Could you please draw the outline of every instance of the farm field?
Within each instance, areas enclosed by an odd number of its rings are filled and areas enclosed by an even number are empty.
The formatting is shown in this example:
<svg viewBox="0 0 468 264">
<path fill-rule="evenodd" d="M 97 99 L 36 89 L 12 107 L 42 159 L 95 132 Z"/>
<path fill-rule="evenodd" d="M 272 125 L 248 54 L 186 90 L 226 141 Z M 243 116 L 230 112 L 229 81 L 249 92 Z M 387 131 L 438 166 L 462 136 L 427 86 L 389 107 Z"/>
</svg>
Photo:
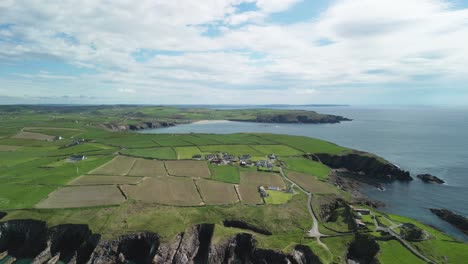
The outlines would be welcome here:
<svg viewBox="0 0 468 264">
<path fill-rule="evenodd" d="M 3 152 L 12 152 L 17 150 L 21 148 L 21 146 L 12 146 L 4 145 L 0 145 L 0 151 Z"/>
<path fill-rule="evenodd" d="M 143 177 L 137 177 L 119 176 L 97 175 L 83 175 L 70 182 L 68 185 L 115 185 L 132 184 L 132 185 L 140 183 L 143 179 Z"/>
<path fill-rule="evenodd" d="M 281 158 L 281 162 L 282 161 L 286 162 L 288 170 L 291 170 L 315 176 L 320 179 L 328 179 L 328 176 L 331 171 L 328 167 L 321 163 L 317 162 L 305 158 L 299 157 L 301 158 Z"/>
<path fill-rule="evenodd" d="M 287 171 L 287 177 L 309 192 L 313 193 L 322 194 L 328 194 L 337 193 L 337 188 L 332 185 L 328 183 L 319 180 L 314 176 L 308 175 L 306 174 L 293 171 Z"/>
<path fill-rule="evenodd" d="M 164 161 L 169 175 L 183 177 L 206 178 L 210 178 L 210 171 L 208 168 L 207 162 L 203 161 L 183 160 L 178 161 Z"/>
<path fill-rule="evenodd" d="M 195 146 L 193 147 L 176 147 L 174 148 L 177 154 L 177 159 L 192 159 L 193 156 L 197 154 L 202 155 L 202 154 L 199 148 Z"/>
<path fill-rule="evenodd" d="M 134 164 L 136 160 L 137 159 L 123 156 L 116 156 L 114 159 L 90 172 L 89 174 L 106 175 L 127 175 L 130 170 Z"/>
<path fill-rule="evenodd" d="M 290 193 L 286 193 L 281 191 L 268 190 L 266 191 L 268 195 L 267 197 L 264 197 L 266 204 L 284 204 L 288 202 L 293 196 L 294 195 Z"/>
<path fill-rule="evenodd" d="M 249 204 L 259 204 L 263 202 L 260 196 L 259 189 L 258 191 L 259 186 L 272 186 L 276 187 L 285 188 L 285 184 L 283 180 L 279 174 L 272 173 L 252 172 L 246 172 L 248 173 L 243 172 L 240 176 L 240 186 L 239 188 L 242 200 Z"/>
<path fill-rule="evenodd" d="M 141 176 L 150 177 L 167 176 L 167 173 L 164 164 L 164 162 L 155 160 L 139 159 L 137 159 L 128 174 L 128 176 Z"/>
<path fill-rule="evenodd" d="M 377 241 L 380 247 L 380 251 L 378 254 L 378 258 L 381 264 L 386 264 L 398 263 L 405 264 L 421 264 L 426 263 L 406 249 L 399 241 L 395 240 L 390 240 L 388 241 Z"/>
<path fill-rule="evenodd" d="M 285 145 L 252 145 L 251 147 L 265 155 L 272 154 L 276 154 L 274 155 L 284 157 L 301 155 L 304 153 L 303 152 Z"/>
<path fill-rule="evenodd" d="M 292 148 L 300 150 L 307 153 L 318 153 L 341 154 L 351 150 L 350 149 L 339 146 L 333 143 L 317 139 L 299 136 L 280 135 L 274 134 L 257 134 L 261 137 L 265 139 L 292 147 Z"/>
<path fill-rule="evenodd" d="M 164 160 L 176 159 L 178 157 L 177 156 L 173 148 L 169 147 L 154 147 L 154 148 L 132 149 L 127 149 L 121 150 L 121 153 L 125 155 L 139 157 L 146 158 L 150 158 Z"/>
<path fill-rule="evenodd" d="M 70 208 L 85 207 L 120 204 L 126 200 L 116 186 L 108 186 L 85 186 L 63 187 L 51 193 L 47 198 L 36 205 L 37 208 Z"/>
<path fill-rule="evenodd" d="M 21 185 L 1 182 L 0 185 L 0 208 L 4 210 L 7 209 L 12 209 L 33 208 L 36 203 L 47 197 L 49 193 L 56 189 L 56 187 L 52 186 Z"/>
<path fill-rule="evenodd" d="M 64 138 L 69 138 L 77 136 L 86 132 L 86 130 L 75 129 L 69 128 L 46 127 L 27 127 L 22 130 L 24 131 L 49 135 L 56 137 L 60 136 Z"/>
<path fill-rule="evenodd" d="M 183 206 L 197 206 L 201 205 L 202 201 L 198 193 L 195 185 L 192 179 L 188 178 L 174 177 L 162 177 L 158 178 L 148 178 L 139 184 L 133 186 L 127 185 L 122 187 L 127 196 L 132 199 L 149 203 L 156 203 L 168 205 Z"/>
<path fill-rule="evenodd" d="M 17 134 L 12 138 L 17 139 L 21 139 L 38 140 L 51 141 L 55 139 L 57 137 L 53 136 L 44 134 L 33 132 L 21 131 L 21 132 Z"/>
<path fill-rule="evenodd" d="M 197 180 L 197 184 L 200 190 L 200 192 L 205 203 L 210 205 L 225 204 L 230 204 L 238 202 L 239 200 L 235 190 L 233 184 L 224 183 L 211 180 L 199 179 L 201 180 Z"/>
<path fill-rule="evenodd" d="M 239 183 L 240 181 L 239 167 L 235 166 L 227 165 L 209 165 L 211 172 L 211 179 L 223 182 L 230 183 Z"/>
</svg>

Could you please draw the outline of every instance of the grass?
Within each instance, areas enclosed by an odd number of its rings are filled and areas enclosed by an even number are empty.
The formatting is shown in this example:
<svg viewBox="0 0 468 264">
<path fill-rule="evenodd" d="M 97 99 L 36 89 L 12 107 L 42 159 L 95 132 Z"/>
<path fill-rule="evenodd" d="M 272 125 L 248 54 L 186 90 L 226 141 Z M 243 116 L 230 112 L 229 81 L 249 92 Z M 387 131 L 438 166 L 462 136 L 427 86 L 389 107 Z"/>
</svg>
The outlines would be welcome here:
<svg viewBox="0 0 468 264">
<path fill-rule="evenodd" d="M 294 195 L 290 193 L 286 193 L 281 191 L 276 191 L 268 190 L 265 192 L 267 192 L 269 196 L 265 197 L 264 196 L 264 201 L 268 204 L 283 204 L 287 203 L 292 197 Z"/>
<path fill-rule="evenodd" d="M 176 147 L 174 148 L 177 154 L 177 159 L 192 159 L 193 156 L 199 154 L 197 155 L 201 155 L 202 154 L 199 148 L 195 146 L 193 147 Z"/>
<path fill-rule="evenodd" d="M 309 192 L 316 194 L 331 194 L 336 193 L 338 192 L 336 187 L 328 183 L 318 180 L 316 177 L 293 171 L 287 171 L 287 177 L 294 182 Z"/>
<path fill-rule="evenodd" d="M 130 156 L 148 158 L 152 158 L 162 160 L 167 160 L 176 159 L 177 157 L 176 153 L 173 148 L 169 147 L 157 147 L 155 148 L 133 149 L 125 149 L 120 151 L 122 154 Z"/>
<path fill-rule="evenodd" d="M 48 194 L 58 187 L 52 186 L 20 185 L 14 184 L 2 183 L 0 186 L 0 209 L 12 209 L 31 208 L 38 202 L 43 199 L 47 197 Z"/>
<path fill-rule="evenodd" d="M 378 255 L 378 260 L 383 264 L 399 263 L 404 264 L 416 264 L 421 263 L 421 264 L 425 263 L 425 262 L 413 254 L 407 249 L 397 240 L 390 240 L 388 241 L 377 241 L 380 247 L 380 251 Z"/>
<path fill-rule="evenodd" d="M 197 180 L 197 185 L 200 191 L 200 193 L 205 203 L 210 205 L 221 204 L 230 204 L 238 202 L 239 200 L 237 195 L 233 184 L 224 183 L 211 180 L 199 179 L 201 180 Z"/>
<path fill-rule="evenodd" d="M 330 168 L 325 165 L 321 163 L 304 158 L 281 158 L 281 161 L 284 161 L 287 165 L 287 169 L 295 171 L 300 172 L 311 175 L 323 180 L 328 179 L 328 176 L 331 171 Z"/>
<path fill-rule="evenodd" d="M 265 155 L 272 154 L 283 157 L 294 156 L 301 155 L 304 153 L 303 152 L 285 145 L 252 145 L 251 147 Z"/>
<path fill-rule="evenodd" d="M 240 178 L 239 167 L 235 166 L 227 165 L 211 165 L 210 163 L 209 167 L 211 171 L 211 179 L 218 181 L 229 183 L 238 183 L 240 182 Z"/>
<path fill-rule="evenodd" d="M 333 143 L 322 140 L 307 137 L 299 136 L 278 135 L 274 134 L 259 134 L 262 138 L 276 142 L 281 144 L 286 145 L 301 151 L 308 153 L 318 153 L 341 154 L 351 150 L 350 149 L 339 146 Z"/>
</svg>

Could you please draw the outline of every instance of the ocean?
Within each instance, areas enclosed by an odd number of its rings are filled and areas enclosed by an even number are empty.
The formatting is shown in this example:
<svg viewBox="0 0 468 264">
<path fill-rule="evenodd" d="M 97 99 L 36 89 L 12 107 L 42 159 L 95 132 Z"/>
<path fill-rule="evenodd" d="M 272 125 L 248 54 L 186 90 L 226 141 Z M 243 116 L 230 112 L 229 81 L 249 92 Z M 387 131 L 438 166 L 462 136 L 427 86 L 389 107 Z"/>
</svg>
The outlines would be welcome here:
<svg viewBox="0 0 468 264">
<path fill-rule="evenodd" d="M 397 182 L 385 185 L 385 192 L 372 187 L 366 187 L 361 191 L 371 198 L 384 202 L 386 206 L 381 211 L 407 216 L 433 226 L 460 240 L 467 242 L 468 237 L 430 212 L 427 208 L 445 208 L 468 217 L 468 108 L 442 107 L 378 107 L 332 106 L 325 107 L 311 106 L 281 106 L 282 109 L 293 109 L 312 110 L 322 113 L 340 115 L 353 119 L 353 121 L 336 124 L 270 124 L 235 122 L 218 122 L 196 123 L 142 131 L 144 133 L 219 133 L 258 132 L 308 136 L 327 140 L 344 146 L 377 154 L 406 170 L 410 171 L 415 180 L 409 183 Z M 443 179 L 447 183 L 442 185 L 427 184 L 414 177 L 420 173 L 430 173 Z M 230 106 L 217 106 L 216 108 L 226 109 Z M 245 107 L 230 107 L 234 108 L 247 108 Z"/>
</svg>

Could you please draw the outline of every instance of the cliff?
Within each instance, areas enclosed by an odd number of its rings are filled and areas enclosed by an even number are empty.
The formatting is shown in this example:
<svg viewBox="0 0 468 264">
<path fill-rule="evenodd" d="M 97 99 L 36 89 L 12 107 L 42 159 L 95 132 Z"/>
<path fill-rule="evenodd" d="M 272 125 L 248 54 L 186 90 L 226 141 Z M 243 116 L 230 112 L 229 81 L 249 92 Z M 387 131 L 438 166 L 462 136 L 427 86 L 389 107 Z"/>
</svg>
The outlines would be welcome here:
<svg viewBox="0 0 468 264">
<path fill-rule="evenodd" d="M 302 111 L 298 112 L 292 111 L 291 113 L 277 114 L 257 114 L 255 118 L 247 119 L 227 119 L 233 121 L 237 121 L 265 123 L 293 123 L 312 124 L 335 123 L 339 123 L 343 121 L 352 121 L 352 120 L 341 116 L 321 114 L 311 111 Z"/>
<path fill-rule="evenodd" d="M 151 129 L 169 127 L 174 126 L 180 124 L 184 124 L 182 123 L 175 122 L 155 121 L 146 121 L 148 122 L 143 122 L 135 124 L 129 124 L 125 125 L 117 123 L 106 123 L 100 124 L 100 128 L 101 127 L 105 129 L 117 132 L 122 131 L 136 131 L 146 129 Z"/>
<path fill-rule="evenodd" d="M 72 264 L 143 263 L 151 264 L 204 263 L 246 263 L 259 264 L 263 263 L 296 264 L 321 263 L 320 259 L 312 251 L 307 245 L 296 245 L 289 254 L 274 250 L 257 248 L 257 243 L 252 234 L 239 233 L 216 244 L 211 244 L 215 226 L 211 224 L 202 224 L 190 227 L 185 232 L 178 234 L 173 241 L 162 243 L 158 235 L 151 232 L 142 232 L 124 235 L 112 240 L 103 241 L 98 234 L 93 234 L 86 225 L 67 224 L 48 228 L 44 222 L 35 220 L 13 220 L 0 223 L 0 252 L 6 252 L 14 258 L 31 258 L 33 264 L 62 262 Z"/>
<path fill-rule="evenodd" d="M 468 218 L 465 217 L 461 215 L 455 213 L 446 209 L 433 209 L 433 208 L 429 210 L 440 218 L 454 226 L 467 235 L 468 235 Z"/>
<path fill-rule="evenodd" d="M 306 154 L 305 157 L 312 160 L 319 161 L 332 168 L 338 169 L 343 168 L 348 170 L 351 172 L 360 174 L 366 177 L 384 180 L 394 180 L 409 181 L 413 180 L 408 171 L 405 171 L 390 163 L 379 160 L 376 157 L 353 153 L 341 155 L 335 155 L 323 153 L 319 153 L 317 154 Z"/>
</svg>

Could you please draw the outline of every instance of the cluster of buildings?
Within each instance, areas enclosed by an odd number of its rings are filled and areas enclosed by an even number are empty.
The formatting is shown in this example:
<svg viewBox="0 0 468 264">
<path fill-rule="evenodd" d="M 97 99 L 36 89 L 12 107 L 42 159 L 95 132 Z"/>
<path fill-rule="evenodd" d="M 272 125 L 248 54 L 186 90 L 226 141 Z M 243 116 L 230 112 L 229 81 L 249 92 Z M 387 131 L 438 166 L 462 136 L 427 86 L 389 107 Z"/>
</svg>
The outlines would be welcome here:
<svg viewBox="0 0 468 264">
<path fill-rule="evenodd" d="M 269 169 L 273 169 L 274 165 L 274 160 L 276 160 L 276 156 L 273 154 L 268 154 L 268 159 L 262 160 L 256 162 L 252 162 L 252 158 L 250 154 L 245 154 L 238 157 L 234 155 L 224 152 L 226 153 L 214 154 L 208 154 L 204 156 L 204 159 L 210 161 L 211 164 L 221 164 L 225 165 L 239 162 L 239 165 L 244 166 L 251 166 L 255 165 L 255 166 Z M 198 160 L 202 160 L 203 156 L 200 154 L 192 155 L 192 159 Z"/>
</svg>

